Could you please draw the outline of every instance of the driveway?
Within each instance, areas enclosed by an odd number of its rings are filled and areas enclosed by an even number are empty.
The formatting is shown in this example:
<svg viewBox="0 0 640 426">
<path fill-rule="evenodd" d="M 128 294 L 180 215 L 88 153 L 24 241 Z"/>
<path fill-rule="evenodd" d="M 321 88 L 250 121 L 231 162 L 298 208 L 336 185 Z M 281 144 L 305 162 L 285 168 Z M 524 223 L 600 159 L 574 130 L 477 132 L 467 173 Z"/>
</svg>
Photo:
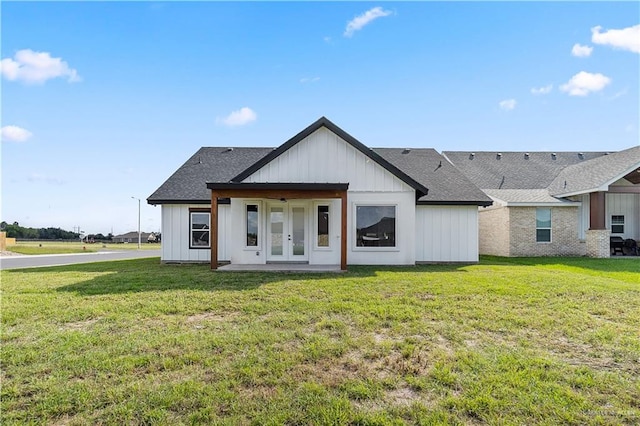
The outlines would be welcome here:
<svg viewBox="0 0 640 426">
<path fill-rule="evenodd" d="M 90 253 L 64 254 L 44 255 L 30 255 L 0 256 L 0 269 L 4 270 L 13 269 L 41 267 L 65 265 L 118 260 L 122 260 L 153 257 L 160 257 L 160 249 L 156 250 L 139 250 L 113 251 Z"/>
</svg>

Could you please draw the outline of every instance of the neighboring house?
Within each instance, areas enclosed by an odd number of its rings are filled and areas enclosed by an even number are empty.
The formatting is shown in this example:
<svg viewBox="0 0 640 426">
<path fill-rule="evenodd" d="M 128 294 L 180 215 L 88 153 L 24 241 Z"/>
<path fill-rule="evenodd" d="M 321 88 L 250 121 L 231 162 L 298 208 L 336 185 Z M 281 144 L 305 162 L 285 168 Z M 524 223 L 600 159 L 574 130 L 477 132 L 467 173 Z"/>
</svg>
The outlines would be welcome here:
<svg viewBox="0 0 640 426">
<path fill-rule="evenodd" d="M 479 211 L 480 237 L 480 253 L 503 256 L 538 256 L 569 255 L 599 257 L 610 257 L 610 236 L 619 236 L 625 239 L 640 240 L 640 145 L 620 152 L 501 152 L 444 152 L 445 157 L 495 201 L 492 206 Z"/>
<path fill-rule="evenodd" d="M 115 236 L 112 237 L 112 243 L 138 243 L 138 231 L 132 231 L 127 233 Z M 140 238 L 141 243 L 149 242 L 150 233 L 142 232 Z"/>
<path fill-rule="evenodd" d="M 434 149 L 369 148 L 323 117 L 277 148 L 234 148 L 204 147 L 199 150 L 147 199 L 149 204 L 162 206 L 162 262 L 210 262 L 212 269 L 217 269 L 219 260 L 236 264 L 258 264 L 281 262 L 338 265 L 345 270 L 347 264 L 385 264 L 412 265 L 419 262 L 478 262 L 478 206 L 488 206 L 492 201 Z"/>
</svg>

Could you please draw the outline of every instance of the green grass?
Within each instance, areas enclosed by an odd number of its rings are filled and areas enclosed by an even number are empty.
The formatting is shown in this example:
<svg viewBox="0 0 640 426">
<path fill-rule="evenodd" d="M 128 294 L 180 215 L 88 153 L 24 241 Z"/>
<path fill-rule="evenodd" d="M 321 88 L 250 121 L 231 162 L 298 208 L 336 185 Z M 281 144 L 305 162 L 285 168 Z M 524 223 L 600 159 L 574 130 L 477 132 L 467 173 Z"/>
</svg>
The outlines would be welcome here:
<svg viewBox="0 0 640 426">
<path fill-rule="evenodd" d="M 89 244 L 77 242 L 59 242 L 55 241 L 39 242 L 21 241 L 16 244 L 7 247 L 7 250 L 16 253 L 29 255 L 50 254 L 57 254 L 78 253 L 104 251 L 137 250 L 137 243 L 131 244 L 109 244 L 97 243 Z M 142 243 L 141 250 L 147 250 L 160 249 L 160 244 L 154 244 Z"/>
<path fill-rule="evenodd" d="M 157 258 L 37 269 L 2 271 L 2 424 L 354 424 L 363 425 L 412 424 L 599 425 L 640 423 L 640 261 L 636 259 L 518 259 L 486 258 L 472 266 L 352 267 L 347 274 L 211 273 L 205 265 L 160 265 Z"/>
</svg>

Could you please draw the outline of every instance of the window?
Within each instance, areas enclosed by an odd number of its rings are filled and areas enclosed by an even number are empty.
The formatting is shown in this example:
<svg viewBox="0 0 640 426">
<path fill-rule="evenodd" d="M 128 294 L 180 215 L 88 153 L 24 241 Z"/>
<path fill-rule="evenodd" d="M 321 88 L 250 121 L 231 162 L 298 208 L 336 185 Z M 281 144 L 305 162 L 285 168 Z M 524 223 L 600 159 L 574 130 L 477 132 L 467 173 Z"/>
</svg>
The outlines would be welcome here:
<svg viewBox="0 0 640 426">
<path fill-rule="evenodd" d="M 624 234 L 624 215 L 612 215 L 611 218 L 611 232 L 615 234 Z"/>
<path fill-rule="evenodd" d="M 202 248 L 210 248 L 210 211 L 201 209 L 190 209 L 190 248 L 200 249 Z"/>
<path fill-rule="evenodd" d="M 317 247 L 329 247 L 329 205 L 317 205 Z"/>
<path fill-rule="evenodd" d="M 396 247 L 396 206 L 370 206 L 360 205 L 356 207 L 356 247 Z"/>
<path fill-rule="evenodd" d="M 246 247 L 258 247 L 258 205 L 252 204 L 246 204 Z"/>
<path fill-rule="evenodd" d="M 536 242 L 551 242 L 551 208 L 536 208 Z"/>
</svg>

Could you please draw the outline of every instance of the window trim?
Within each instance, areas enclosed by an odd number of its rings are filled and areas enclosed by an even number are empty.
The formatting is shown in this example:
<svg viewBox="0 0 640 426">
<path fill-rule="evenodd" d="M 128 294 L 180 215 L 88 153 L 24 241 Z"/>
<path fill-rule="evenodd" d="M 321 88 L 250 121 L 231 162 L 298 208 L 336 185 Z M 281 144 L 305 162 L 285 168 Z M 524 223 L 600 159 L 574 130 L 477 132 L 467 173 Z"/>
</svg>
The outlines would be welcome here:
<svg viewBox="0 0 640 426">
<path fill-rule="evenodd" d="M 553 242 L 553 230 L 552 232 L 553 225 L 553 213 L 551 207 L 536 207 L 535 224 L 535 238 L 537 244 L 549 244 Z M 549 217 L 550 227 L 538 227 L 538 210 L 548 210 L 550 218 Z M 549 230 L 549 241 L 538 241 L 538 230 Z"/>
<path fill-rule="evenodd" d="M 400 215 L 399 203 L 371 202 L 366 202 L 357 202 L 353 203 L 352 238 L 352 251 L 375 252 L 395 252 L 400 251 L 400 247 L 398 243 L 398 228 L 399 226 L 398 219 Z M 357 211 L 358 207 L 395 207 L 395 219 L 394 223 L 395 227 L 395 246 L 357 246 Z"/>
<path fill-rule="evenodd" d="M 188 231 L 189 249 L 193 249 L 197 250 L 200 249 L 204 249 L 209 250 L 211 247 L 211 208 L 189 208 L 189 226 Z M 203 213 L 207 213 L 209 217 L 208 225 L 207 229 L 209 233 L 208 243 L 206 246 L 202 245 L 194 246 L 193 243 L 193 234 L 194 230 L 192 226 L 193 222 L 192 218 L 194 213 L 202 214 Z"/>
<path fill-rule="evenodd" d="M 331 223 L 332 211 L 332 203 L 329 201 L 323 201 L 319 202 L 313 202 L 313 210 L 314 220 L 313 224 L 314 244 L 313 249 L 317 251 L 331 251 L 333 247 L 331 236 L 332 227 Z M 328 217 L 327 230 L 328 246 L 318 246 L 319 239 L 318 228 L 319 224 L 318 217 L 318 207 L 328 207 Z"/>
<path fill-rule="evenodd" d="M 612 214 L 610 218 L 611 232 L 613 234 L 619 235 L 625 233 L 625 215 L 623 214 Z M 623 231 L 619 232 L 614 232 L 614 226 L 621 226 Z M 622 223 L 618 223 L 614 224 L 614 217 L 622 218 Z"/>
<path fill-rule="evenodd" d="M 243 250 L 254 251 L 261 251 L 262 233 L 263 233 L 262 224 L 261 214 L 262 210 L 262 205 L 261 201 L 257 200 L 245 200 L 243 203 L 243 244 Z M 247 245 L 248 220 L 247 209 L 248 205 L 253 205 L 257 206 L 257 231 L 256 246 L 251 246 Z"/>
</svg>

